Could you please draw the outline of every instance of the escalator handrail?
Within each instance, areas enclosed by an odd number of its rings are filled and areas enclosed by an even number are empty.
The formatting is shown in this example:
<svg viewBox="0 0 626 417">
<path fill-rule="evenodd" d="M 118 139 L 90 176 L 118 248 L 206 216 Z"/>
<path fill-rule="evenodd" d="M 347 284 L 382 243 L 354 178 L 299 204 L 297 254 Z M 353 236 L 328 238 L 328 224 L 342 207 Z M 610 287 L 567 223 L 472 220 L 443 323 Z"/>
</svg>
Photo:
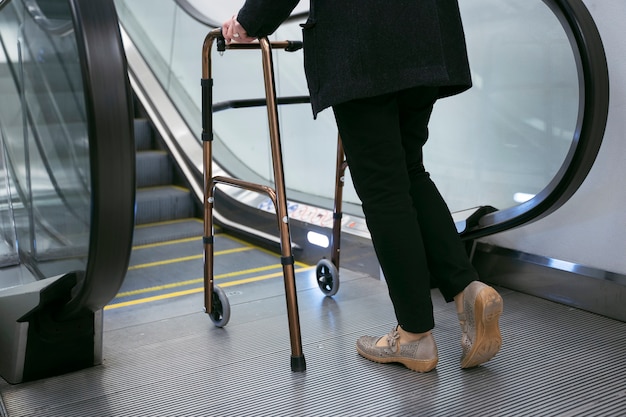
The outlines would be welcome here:
<svg viewBox="0 0 626 417">
<path fill-rule="evenodd" d="M 104 307 L 119 291 L 127 270 L 131 251 L 134 226 L 135 182 L 135 154 L 133 132 L 133 119 L 131 90 L 117 15 L 113 1 L 71 0 L 70 4 L 82 70 L 88 128 L 92 191 L 91 228 L 86 272 L 76 294 L 65 307 L 59 317 L 67 317 L 86 309 L 97 311 Z"/>
</svg>

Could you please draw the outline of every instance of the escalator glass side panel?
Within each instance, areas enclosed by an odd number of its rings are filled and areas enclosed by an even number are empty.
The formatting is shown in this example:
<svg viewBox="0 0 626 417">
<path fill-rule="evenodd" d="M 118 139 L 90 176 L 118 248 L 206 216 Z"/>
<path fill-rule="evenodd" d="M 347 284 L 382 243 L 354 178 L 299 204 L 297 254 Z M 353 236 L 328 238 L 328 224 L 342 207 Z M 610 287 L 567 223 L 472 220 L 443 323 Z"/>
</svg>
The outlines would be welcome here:
<svg viewBox="0 0 626 417">
<path fill-rule="evenodd" d="M 0 89 L 2 96 L 0 103 L 0 268 L 6 269 L 19 264 L 19 258 L 17 252 L 17 238 L 11 197 L 12 181 L 7 151 L 7 143 L 10 131 L 21 136 L 19 130 L 22 126 L 21 109 L 19 105 L 20 97 L 12 77 L 10 65 L 11 46 L 15 49 L 18 24 L 12 24 L 7 15 L 15 12 L 9 8 L 2 8 L 0 12 L 0 43 L 2 47 L 0 51 Z M 4 273 L 0 275 L 0 289 L 18 285 L 21 281 L 15 278 L 20 275 Z"/>
<path fill-rule="evenodd" d="M 38 2 L 30 0 L 14 0 L 0 10 L 0 39 L 4 61 L 0 63 L 0 86 L 4 95 L 0 107 L 0 132 L 2 136 L 2 190 L 0 197 L 2 237 L 8 247 L 0 251 L 0 262 L 13 251 L 17 256 L 18 271 L 0 271 L 0 289 L 75 272 L 81 277 L 74 291 L 70 310 L 76 311 L 86 307 L 95 312 L 113 298 L 123 279 L 128 263 L 134 223 L 134 194 L 135 188 L 132 101 L 116 12 L 112 2 L 95 3 L 83 0 Z"/>
<path fill-rule="evenodd" d="M 557 64 L 545 69 L 554 72 L 544 77 L 552 80 L 552 89 L 548 90 L 551 96 L 546 97 L 543 109 L 548 114 L 543 118 L 547 121 L 567 120 L 558 116 L 562 108 L 570 108 L 569 112 L 576 117 L 572 130 L 562 129 L 567 125 L 551 124 L 547 123 L 544 130 L 552 135 L 556 140 L 561 135 L 565 137 L 571 136 L 569 146 L 563 156 L 561 164 L 557 168 L 554 175 L 539 192 L 511 207 L 505 207 L 480 219 L 480 228 L 464 236 L 472 239 L 516 227 L 541 218 L 555 211 L 573 195 L 583 182 L 594 163 L 604 136 L 608 115 L 609 91 L 608 65 L 601 36 L 590 12 L 581 0 L 543 0 L 545 8 L 550 10 L 558 21 L 570 47 L 577 75 L 578 94 L 576 112 L 567 101 L 568 95 L 558 91 L 569 83 L 569 90 L 573 91 L 574 77 L 567 77 L 567 73 L 555 59 L 569 60 L 570 56 L 563 48 L 547 50 L 545 61 Z M 549 41 L 555 38 L 551 32 L 545 32 L 541 34 Z M 526 159 L 541 158 L 541 153 L 528 154 Z M 531 22 L 531 30 L 538 30 Z M 571 99 L 576 98 L 571 93 Z M 555 165 L 560 159 L 555 159 Z"/>
<path fill-rule="evenodd" d="M 554 13 L 541 1 L 462 1 L 460 5 L 465 27 L 473 84 L 473 88 L 466 93 L 438 102 L 433 113 L 430 140 L 425 149 L 425 162 L 452 211 L 488 204 L 501 210 L 520 204 L 536 195 L 548 185 L 560 168 L 572 144 L 577 126 L 580 98 L 578 71 L 576 59 L 567 35 Z"/>
<path fill-rule="evenodd" d="M 15 230 L 13 211 L 8 190 L 10 190 L 10 180 L 6 166 L 6 160 L 4 150 L 3 152 L 5 138 L 4 133 L 0 127 L 0 223 L 0 268 L 3 268 L 16 265 L 19 263 L 17 251 L 17 238 Z M 5 282 L 4 275 L 0 281 L 0 288 L 4 288 L 13 285 L 9 282 Z"/>
<path fill-rule="evenodd" d="M 16 96 L 11 97 L 14 118 L 1 121 L 6 134 L 5 147 L 8 171 L 13 185 L 10 193 L 21 260 L 39 280 L 73 270 L 82 270 L 86 268 L 90 226 L 90 193 L 89 148 L 80 65 L 73 31 L 50 32 L 47 27 L 71 27 L 71 17 L 68 2 L 57 2 L 55 25 L 46 26 L 28 9 L 29 5 L 20 1 L 15 1 L 2 10 L 3 17 L 16 31 L 12 34 L 3 29 L 2 39 L 8 54 Z M 12 8 L 13 14 L 7 15 Z"/>
</svg>

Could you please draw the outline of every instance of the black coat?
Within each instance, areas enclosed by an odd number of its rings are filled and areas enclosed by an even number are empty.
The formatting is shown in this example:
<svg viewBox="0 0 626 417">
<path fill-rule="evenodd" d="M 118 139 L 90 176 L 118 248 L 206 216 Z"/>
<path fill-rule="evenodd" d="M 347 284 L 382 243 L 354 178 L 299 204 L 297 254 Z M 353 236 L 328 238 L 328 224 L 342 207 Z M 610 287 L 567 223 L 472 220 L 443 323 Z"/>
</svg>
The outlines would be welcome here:
<svg viewBox="0 0 626 417">
<path fill-rule="evenodd" d="M 457 0 L 311 0 L 311 8 L 307 22 L 303 25 L 304 63 L 314 116 L 324 108 L 353 99 L 378 95 L 416 86 L 440 86 L 440 97 L 456 94 L 469 88 L 471 83 L 464 36 Z M 247 0 L 238 15 L 238 20 L 250 36 L 261 37 L 273 33 L 297 5 L 300 0 Z"/>
</svg>

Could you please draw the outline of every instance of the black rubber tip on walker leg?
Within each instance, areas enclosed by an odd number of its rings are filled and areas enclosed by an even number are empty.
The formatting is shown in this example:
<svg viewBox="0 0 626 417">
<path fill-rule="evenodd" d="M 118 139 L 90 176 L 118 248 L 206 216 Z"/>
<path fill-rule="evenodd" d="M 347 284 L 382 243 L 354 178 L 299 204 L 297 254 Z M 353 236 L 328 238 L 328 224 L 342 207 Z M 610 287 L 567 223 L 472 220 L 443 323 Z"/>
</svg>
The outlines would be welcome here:
<svg viewBox="0 0 626 417">
<path fill-rule="evenodd" d="M 301 356 L 292 356 L 291 359 L 291 368 L 292 372 L 304 372 L 306 369 L 306 364 L 304 356 L 303 355 Z"/>
</svg>

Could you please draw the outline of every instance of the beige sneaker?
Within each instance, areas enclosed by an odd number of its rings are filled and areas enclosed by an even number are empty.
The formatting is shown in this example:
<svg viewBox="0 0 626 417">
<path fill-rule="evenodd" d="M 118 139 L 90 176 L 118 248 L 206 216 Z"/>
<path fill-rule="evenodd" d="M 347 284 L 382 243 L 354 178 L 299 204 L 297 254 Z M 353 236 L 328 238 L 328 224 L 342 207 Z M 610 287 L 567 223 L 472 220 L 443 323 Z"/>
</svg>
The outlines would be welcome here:
<svg viewBox="0 0 626 417">
<path fill-rule="evenodd" d="M 377 348 L 376 343 L 381 339 L 380 337 L 364 336 L 360 337 L 357 341 L 356 348 L 359 354 L 366 359 L 379 363 L 387 363 L 396 362 L 402 364 L 413 371 L 422 372 L 428 372 L 435 368 L 438 362 L 438 351 L 432 334 L 428 334 L 417 341 L 409 343 L 399 344 L 398 341 L 399 335 L 396 326 L 390 333 L 383 337 L 387 337 L 387 346 Z"/>
<path fill-rule="evenodd" d="M 499 352 L 502 342 L 498 319 L 503 310 L 503 302 L 501 296 L 491 287 L 479 281 L 472 281 L 463 292 L 463 298 L 464 312 L 458 314 L 463 334 L 461 342 L 462 347 L 461 368 L 469 368 L 477 366 L 490 360 Z"/>
</svg>

